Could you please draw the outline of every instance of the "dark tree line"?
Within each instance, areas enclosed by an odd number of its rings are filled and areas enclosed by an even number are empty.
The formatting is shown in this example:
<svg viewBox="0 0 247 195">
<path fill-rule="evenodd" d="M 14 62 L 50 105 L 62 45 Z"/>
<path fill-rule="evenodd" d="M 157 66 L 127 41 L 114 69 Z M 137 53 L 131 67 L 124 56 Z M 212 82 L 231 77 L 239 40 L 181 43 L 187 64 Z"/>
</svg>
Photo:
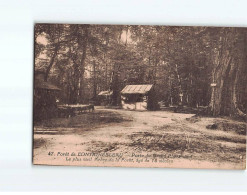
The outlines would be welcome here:
<svg viewBox="0 0 247 195">
<path fill-rule="evenodd" d="M 103 90 L 113 90 L 112 104 L 117 105 L 120 101 L 119 93 L 126 84 L 154 84 L 158 100 L 164 102 L 167 106 L 181 104 L 193 107 L 207 106 L 209 113 L 215 116 L 220 115 L 229 115 L 246 116 L 247 98 L 247 67 L 246 60 L 247 30 L 243 28 L 185 27 L 146 26 L 112 25 L 88 25 L 46 24 L 35 24 L 35 70 L 41 70 L 45 72 L 45 79 L 56 83 L 62 90 L 62 102 L 67 103 L 87 103 L 91 100 L 96 100 L 99 92 Z"/>
</svg>

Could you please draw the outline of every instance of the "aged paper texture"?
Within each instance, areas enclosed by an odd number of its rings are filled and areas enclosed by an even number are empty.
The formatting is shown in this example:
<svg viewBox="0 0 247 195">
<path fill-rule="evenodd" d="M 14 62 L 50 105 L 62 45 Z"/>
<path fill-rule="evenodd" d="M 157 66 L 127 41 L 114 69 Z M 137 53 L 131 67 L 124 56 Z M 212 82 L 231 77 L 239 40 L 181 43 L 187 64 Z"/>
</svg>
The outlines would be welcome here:
<svg viewBox="0 0 247 195">
<path fill-rule="evenodd" d="M 35 24 L 34 33 L 35 58 L 34 69 L 33 164 L 40 165 L 106 166 L 127 167 L 197 168 L 214 169 L 246 169 L 246 124 L 247 102 L 247 28 L 213 27 L 188 27 L 124 25 L 54 24 Z"/>
</svg>

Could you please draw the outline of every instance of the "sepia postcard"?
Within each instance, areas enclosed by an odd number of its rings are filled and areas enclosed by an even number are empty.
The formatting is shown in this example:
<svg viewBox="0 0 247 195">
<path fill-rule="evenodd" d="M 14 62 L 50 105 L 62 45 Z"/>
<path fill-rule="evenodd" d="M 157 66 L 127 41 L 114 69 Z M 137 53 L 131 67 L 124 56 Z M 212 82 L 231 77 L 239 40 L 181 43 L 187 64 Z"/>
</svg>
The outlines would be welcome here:
<svg viewBox="0 0 247 195">
<path fill-rule="evenodd" d="M 100 166 L 127 167 L 197 168 L 210 169 L 246 169 L 247 67 L 247 28 L 225 27 L 202 27 L 146 25 L 101 25 L 79 24 L 45 24 L 39 23 L 34 25 L 34 76 L 33 111 L 33 164 L 38 165 Z"/>
</svg>

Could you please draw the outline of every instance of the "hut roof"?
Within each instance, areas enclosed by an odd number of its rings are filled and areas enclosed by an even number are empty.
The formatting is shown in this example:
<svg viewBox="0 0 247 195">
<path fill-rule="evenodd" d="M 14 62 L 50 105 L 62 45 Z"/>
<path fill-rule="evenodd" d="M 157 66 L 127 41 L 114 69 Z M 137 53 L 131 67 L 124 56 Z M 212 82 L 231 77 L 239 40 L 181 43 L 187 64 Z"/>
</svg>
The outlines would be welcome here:
<svg viewBox="0 0 247 195">
<path fill-rule="evenodd" d="M 97 95 L 102 96 L 109 96 L 113 94 L 113 92 L 111 91 L 102 91 Z"/>
<path fill-rule="evenodd" d="M 122 91 L 120 92 L 123 94 L 145 94 L 150 91 L 153 86 L 152 84 L 145 84 L 143 85 L 126 85 Z"/>
</svg>

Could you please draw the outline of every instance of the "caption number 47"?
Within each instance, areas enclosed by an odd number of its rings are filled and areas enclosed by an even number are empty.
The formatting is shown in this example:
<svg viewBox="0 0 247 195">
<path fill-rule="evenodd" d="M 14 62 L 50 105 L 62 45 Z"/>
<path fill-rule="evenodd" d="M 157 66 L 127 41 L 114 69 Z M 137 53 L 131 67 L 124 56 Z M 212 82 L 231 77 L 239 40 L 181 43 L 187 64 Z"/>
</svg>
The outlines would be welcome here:
<svg viewBox="0 0 247 195">
<path fill-rule="evenodd" d="M 49 152 L 48 155 L 53 156 L 54 152 Z"/>
</svg>

